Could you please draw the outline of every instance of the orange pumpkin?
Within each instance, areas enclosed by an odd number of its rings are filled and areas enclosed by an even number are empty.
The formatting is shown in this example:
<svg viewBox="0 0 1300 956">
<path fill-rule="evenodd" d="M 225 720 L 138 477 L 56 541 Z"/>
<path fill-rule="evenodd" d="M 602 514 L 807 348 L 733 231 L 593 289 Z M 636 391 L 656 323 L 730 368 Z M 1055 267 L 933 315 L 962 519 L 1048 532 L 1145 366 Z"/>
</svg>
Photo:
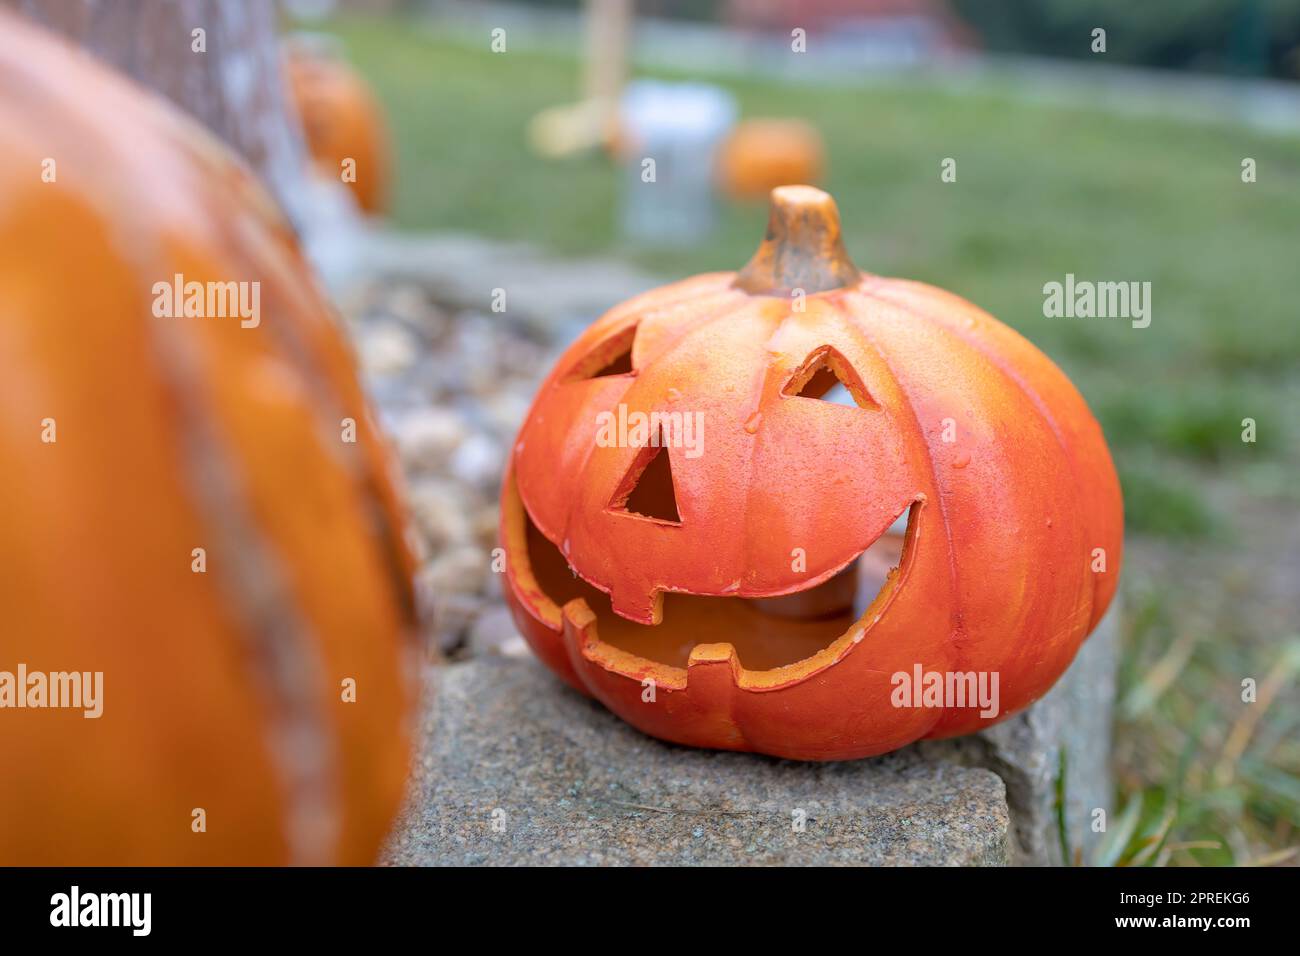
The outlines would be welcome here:
<svg viewBox="0 0 1300 956">
<path fill-rule="evenodd" d="M 767 239 L 742 272 L 703 275 L 641 295 L 611 310 L 579 337 L 542 385 L 515 445 L 502 493 L 501 527 L 510 601 L 517 624 L 540 658 L 563 678 L 645 732 L 679 743 L 817 760 L 852 758 L 885 752 L 915 740 L 973 732 L 1032 703 L 1062 674 L 1114 595 L 1121 558 L 1122 514 L 1119 486 L 1100 428 L 1067 378 L 1025 339 L 973 305 L 931 286 L 858 272 L 843 250 L 835 204 L 820 190 L 796 185 L 775 190 Z M 906 684 L 965 679 L 998 677 L 999 708 L 994 716 L 946 697 L 899 695 Z M 837 382 L 850 398 L 848 406 L 827 400 Z M 887 531 L 903 520 L 904 538 Z"/>
<path fill-rule="evenodd" d="M 718 162 L 719 181 L 724 191 L 734 199 L 762 199 L 773 189 L 787 184 L 819 182 L 824 174 L 824 151 L 821 136 L 809 123 L 795 119 L 757 119 L 739 123 L 721 146 Z"/>
<path fill-rule="evenodd" d="M 344 165 L 349 159 L 355 163 L 355 178 L 343 179 L 364 213 L 377 214 L 386 211 L 391 171 L 390 147 L 382 109 L 364 79 L 343 59 L 304 43 L 295 43 L 287 47 L 285 60 L 290 91 L 301 119 L 308 148 L 317 170 L 322 176 L 338 181 L 345 173 Z"/>
<path fill-rule="evenodd" d="M 355 375 L 351 353 L 284 220 L 249 171 L 195 123 L 81 53 L 6 13 L 0 18 L 0 390 L 0 603 L 6 619 L 0 638 L 0 862 L 7 864 L 201 864 L 366 863 L 372 861 L 404 791 L 412 704 L 413 571 L 389 460 Z"/>
</svg>

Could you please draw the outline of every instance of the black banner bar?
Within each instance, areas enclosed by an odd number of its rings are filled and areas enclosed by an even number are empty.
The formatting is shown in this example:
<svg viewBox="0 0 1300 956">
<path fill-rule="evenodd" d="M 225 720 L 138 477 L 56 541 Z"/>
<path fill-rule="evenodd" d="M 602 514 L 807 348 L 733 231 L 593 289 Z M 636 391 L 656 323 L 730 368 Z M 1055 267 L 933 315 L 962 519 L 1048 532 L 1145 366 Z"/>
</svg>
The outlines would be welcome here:
<svg viewBox="0 0 1300 956">
<path fill-rule="evenodd" d="M 1276 934 L 1292 927 L 1296 883 L 1293 869 L 1044 870 L 861 870 L 816 875 L 794 870 L 627 870 L 259 869 L 0 869 L 0 921 L 7 941 L 76 935 L 79 943 L 144 939 L 211 943 L 276 940 L 329 943 L 401 932 L 427 935 L 430 946 L 445 945 L 466 933 L 496 942 L 516 935 L 525 945 L 567 923 L 575 938 L 607 939 L 697 925 L 734 942 L 745 925 L 799 921 L 811 931 L 843 932 L 849 913 L 862 932 L 915 922 L 929 939 L 989 934 L 991 926 L 1030 928 L 1049 921 L 1061 939 L 1122 938 L 1181 941 L 1195 935 L 1227 943 L 1259 930 Z"/>
</svg>

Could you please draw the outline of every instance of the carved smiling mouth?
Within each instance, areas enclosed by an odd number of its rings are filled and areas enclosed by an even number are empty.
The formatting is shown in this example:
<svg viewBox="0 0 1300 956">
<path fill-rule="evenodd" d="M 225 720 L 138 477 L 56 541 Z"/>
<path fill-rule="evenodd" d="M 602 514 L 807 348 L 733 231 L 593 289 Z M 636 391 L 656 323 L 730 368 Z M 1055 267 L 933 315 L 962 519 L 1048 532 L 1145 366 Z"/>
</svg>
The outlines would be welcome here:
<svg viewBox="0 0 1300 956">
<path fill-rule="evenodd" d="M 775 597 L 747 598 L 664 592 L 661 623 L 652 625 L 635 622 L 614 612 L 608 595 L 576 574 L 560 551 L 533 523 L 511 482 L 506 501 L 508 524 L 515 525 L 505 537 L 516 576 L 531 580 L 545 602 L 553 606 L 556 618 L 568 603 L 579 599 L 595 618 L 591 628 L 599 642 L 643 660 L 675 669 L 687 667 L 693 649 L 699 644 L 731 644 L 744 671 L 770 671 L 806 660 L 871 626 L 866 611 L 881 607 L 896 584 L 917 506 L 904 512 L 889 530 L 833 576 L 811 587 Z"/>
</svg>

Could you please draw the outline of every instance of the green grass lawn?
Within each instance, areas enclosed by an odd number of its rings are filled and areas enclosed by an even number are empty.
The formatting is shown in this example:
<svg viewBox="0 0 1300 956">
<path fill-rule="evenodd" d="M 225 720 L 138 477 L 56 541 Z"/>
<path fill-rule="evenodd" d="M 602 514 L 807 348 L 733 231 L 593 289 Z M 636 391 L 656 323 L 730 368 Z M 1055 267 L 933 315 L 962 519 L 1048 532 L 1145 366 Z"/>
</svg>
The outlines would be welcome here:
<svg viewBox="0 0 1300 956">
<path fill-rule="evenodd" d="M 867 271 L 926 280 L 965 296 L 1024 333 L 1069 373 L 1102 421 L 1124 481 L 1128 532 L 1180 548 L 1221 549 L 1227 562 L 1265 562 L 1233 516 L 1240 501 L 1264 502 L 1289 518 L 1298 506 L 1295 418 L 1300 398 L 1300 141 L 1222 125 L 1194 125 L 1025 103 L 988 90 L 957 94 L 906 82 L 825 88 L 720 78 L 748 116 L 802 116 L 822 130 L 830 153 L 827 188 L 839 202 L 850 254 Z M 442 39 L 418 23 L 349 19 L 333 26 L 390 111 L 399 165 L 393 216 L 402 227 L 452 229 L 535 242 L 560 255 L 621 255 L 670 279 L 744 264 L 763 231 L 765 208 L 726 206 L 715 238 L 700 248 L 645 249 L 626 245 L 616 235 L 619 172 L 604 155 L 549 163 L 526 150 L 524 126 L 540 109 L 574 99 L 579 69 L 572 59 L 521 52 L 497 55 Z M 1262 679 L 1277 662 L 1284 638 L 1245 612 L 1226 636 L 1186 612 L 1182 583 L 1138 567 L 1126 592 L 1131 602 L 1121 697 L 1128 702 L 1121 731 L 1147 740 L 1120 769 L 1126 797 L 1134 802 L 1132 831 L 1115 858 L 1178 862 L 1239 862 L 1300 842 L 1295 715 L 1276 700 L 1254 735 L 1273 750 L 1246 750 L 1247 767 L 1226 784 L 1212 766 L 1241 714 L 1235 691 L 1242 675 Z M 1125 319 L 1045 319 L 1042 286 L 1070 272 L 1082 279 L 1151 281 L 1154 319 L 1148 329 L 1133 329 Z M 1258 161 L 1258 183 L 1241 182 L 1242 157 Z M 1242 444 L 1242 418 L 1257 420 L 1258 443 Z M 940 182 L 942 158 L 957 159 L 957 182 Z"/>
</svg>

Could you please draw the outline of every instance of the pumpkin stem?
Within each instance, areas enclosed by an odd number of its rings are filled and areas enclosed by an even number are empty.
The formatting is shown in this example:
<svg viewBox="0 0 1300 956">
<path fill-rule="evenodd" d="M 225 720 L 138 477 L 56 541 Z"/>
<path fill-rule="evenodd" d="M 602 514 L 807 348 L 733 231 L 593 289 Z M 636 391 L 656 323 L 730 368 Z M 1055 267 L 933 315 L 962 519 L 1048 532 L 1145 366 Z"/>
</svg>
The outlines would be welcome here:
<svg viewBox="0 0 1300 956">
<path fill-rule="evenodd" d="M 770 198 L 770 217 L 765 238 L 748 264 L 738 273 L 735 283 L 737 287 L 753 294 L 787 295 L 797 288 L 809 295 L 857 284 L 860 274 L 843 247 L 838 210 L 832 197 L 823 191 L 807 185 L 787 185 L 773 189 Z"/>
</svg>

